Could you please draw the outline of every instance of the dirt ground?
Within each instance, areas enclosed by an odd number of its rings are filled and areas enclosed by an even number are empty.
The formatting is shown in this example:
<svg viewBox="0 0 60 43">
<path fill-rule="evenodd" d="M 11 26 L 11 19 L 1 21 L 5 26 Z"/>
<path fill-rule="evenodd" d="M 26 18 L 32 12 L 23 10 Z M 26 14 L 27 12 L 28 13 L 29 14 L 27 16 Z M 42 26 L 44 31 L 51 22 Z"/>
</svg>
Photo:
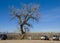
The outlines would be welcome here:
<svg viewBox="0 0 60 43">
<path fill-rule="evenodd" d="M 60 41 L 49 41 L 45 40 L 47 41 L 43 40 L 0 40 L 0 43 L 60 43 Z"/>
</svg>

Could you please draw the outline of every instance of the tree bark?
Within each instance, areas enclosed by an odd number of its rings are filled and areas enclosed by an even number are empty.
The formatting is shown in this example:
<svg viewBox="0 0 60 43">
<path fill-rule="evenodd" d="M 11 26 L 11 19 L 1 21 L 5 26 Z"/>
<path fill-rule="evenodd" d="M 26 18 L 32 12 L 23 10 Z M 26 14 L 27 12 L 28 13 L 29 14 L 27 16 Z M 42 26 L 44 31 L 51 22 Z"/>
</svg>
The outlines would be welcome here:
<svg viewBox="0 0 60 43">
<path fill-rule="evenodd" d="M 25 35 L 25 32 L 23 30 L 23 25 L 20 25 L 21 33 L 22 34 L 21 39 L 24 39 Z"/>
<path fill-rule="evenodd" d="M 23 31 L 23 25 L 20 25 L 21 33 L 21 34 L 25 33 Z"/>
</svg>

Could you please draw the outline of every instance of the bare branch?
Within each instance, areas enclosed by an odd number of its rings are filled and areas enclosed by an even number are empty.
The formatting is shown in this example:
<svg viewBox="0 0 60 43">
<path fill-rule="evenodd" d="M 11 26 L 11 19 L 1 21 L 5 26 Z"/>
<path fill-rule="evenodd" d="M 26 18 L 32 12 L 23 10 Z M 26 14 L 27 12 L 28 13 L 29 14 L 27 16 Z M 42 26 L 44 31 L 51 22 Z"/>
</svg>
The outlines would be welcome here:
<svg viewBox="0 0 60 43">
<path fill-rule="evenodd" d="M 32 25 L 28 23 L 26 23 L 24 24 L 30 27 L 32 27 Z"/>
</svg>

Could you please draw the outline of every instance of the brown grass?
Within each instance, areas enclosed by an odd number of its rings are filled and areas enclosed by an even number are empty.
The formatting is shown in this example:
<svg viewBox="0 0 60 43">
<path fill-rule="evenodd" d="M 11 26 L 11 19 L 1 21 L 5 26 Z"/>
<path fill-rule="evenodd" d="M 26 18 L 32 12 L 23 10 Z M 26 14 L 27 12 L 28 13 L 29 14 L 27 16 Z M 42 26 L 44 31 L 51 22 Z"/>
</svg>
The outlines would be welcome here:
<svg viewBox="0 0 60 43">
<path fill-rule="evenodd" d="M 51 41 L 54 34 L 55 35 L 59 35 L 59 39 L 60 37 L 60 33 L 56 33 L 50 32 L 51 33 L 47 32 L 43 33 L 42 32 L 40 33 L 27 33 L 25 37 L 25 39 L 29 39 L 26 37 L 30 37 L 29 36 L 33 39 L 31 40 L 40 40 L 40 37 L 43 35 L 47 35 Z M 14 40 L 19 39 L 22 37 L 20 37 L 21 35 L 14 33 L 16 34 L 12 33 L 11 34 L 7 34 L 8 38 L 8 40 L 13 40 L 16 39 Z"/>
</svg>

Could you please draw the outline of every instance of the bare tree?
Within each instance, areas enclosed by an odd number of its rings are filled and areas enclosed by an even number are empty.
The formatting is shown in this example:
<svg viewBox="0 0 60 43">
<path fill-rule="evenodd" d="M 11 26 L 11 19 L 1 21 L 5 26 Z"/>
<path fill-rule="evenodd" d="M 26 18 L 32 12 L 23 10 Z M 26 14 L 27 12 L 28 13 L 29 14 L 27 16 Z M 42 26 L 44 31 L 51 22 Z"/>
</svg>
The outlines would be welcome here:
<svg viewBox="0 0 60 43">
<path fill-rule="evenodd" d="M 39 5 L 37 4 L 30 4 L 26 5 L 28 4 L 24 4 L 20 6 L 22 6 L 20 9 L 16 8 L 12 7 L 14 8 L 10 8 L 10 12 L 12 16 L 12 19 L 17 18 L 18 22 L 18 23 L 20 27 L 21 34 L 24 34 L 25 32 L 23 27 L 25 26 L 23 25 L 30 26 L 28 27 L 32 26 L 28 21 L 34 20 L 35 21 L 39 21 L 39 16 L 40 18 L 39 14 L 40 16 L 39 11 Z"/>
</svg>

